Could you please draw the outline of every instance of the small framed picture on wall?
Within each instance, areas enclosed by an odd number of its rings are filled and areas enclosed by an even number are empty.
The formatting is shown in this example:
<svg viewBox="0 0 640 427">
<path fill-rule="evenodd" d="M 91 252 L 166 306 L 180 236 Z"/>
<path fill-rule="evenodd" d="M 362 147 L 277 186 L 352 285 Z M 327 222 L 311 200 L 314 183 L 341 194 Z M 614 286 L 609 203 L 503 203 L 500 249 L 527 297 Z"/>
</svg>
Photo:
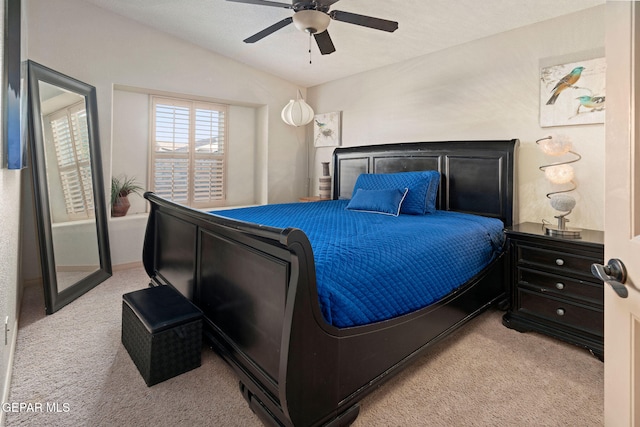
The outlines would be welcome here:
<svg viewBox="0 0 640 427">
<path fill-rule="evenodd" d="M 543 127 L 603 123 L 605 118 L 605 78 L 606 68 L 605 57 L 541 68 L 540 81 L 540 126 Z"/>
<path fill-rule="evenodd" d="M 317 114 L 314 118 L 314 147 L 322 147 L 341 146 L 341 112 L 330 112 L 332 113 Z"/>
</svg>

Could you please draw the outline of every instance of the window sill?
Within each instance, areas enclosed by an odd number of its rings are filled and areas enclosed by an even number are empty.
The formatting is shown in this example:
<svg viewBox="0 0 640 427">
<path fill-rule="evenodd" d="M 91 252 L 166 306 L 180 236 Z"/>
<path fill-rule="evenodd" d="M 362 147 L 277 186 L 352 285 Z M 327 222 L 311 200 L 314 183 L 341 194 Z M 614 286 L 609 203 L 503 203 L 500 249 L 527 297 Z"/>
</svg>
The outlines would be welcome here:
<svg viewBox="0 0 640 427">
<path fill-rule="evenodd" d="M 126 216 L 116 217 L 110 216 L 110 220 L 114 221 L 131 220 L 140 219 L 144 218 L 144 219 L 148 218 L 148 212 L 144 212 L 140 213 L 135 213 L 124 215 Z"/>
</svg>

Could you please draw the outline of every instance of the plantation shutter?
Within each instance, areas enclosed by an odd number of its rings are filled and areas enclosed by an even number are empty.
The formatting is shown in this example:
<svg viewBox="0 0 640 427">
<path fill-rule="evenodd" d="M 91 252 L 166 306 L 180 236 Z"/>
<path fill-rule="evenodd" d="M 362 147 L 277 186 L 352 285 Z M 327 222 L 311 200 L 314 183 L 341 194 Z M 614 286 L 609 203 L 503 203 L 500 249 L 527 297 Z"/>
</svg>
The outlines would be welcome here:
<svg viewBox="0 0 640 427">
<path fill-rule="evenodd" d="M 153 97 L 152 172 L 153 191 L 160 196 L 193 207 L 210 207 L 221 205 L 225 198 L 225 182 L 226 107 L 217 104 Z"/>
<path fill-rule="evenodd" d="M 56 155 L 58 169 L 67 213 L 70 219 L 92 218 L 94 214 L 94 207 L 87 121 L 85 106 L 82 102 L 68 108 L 49 115 L 48 120 L 50 124 Z"/>
<path fill-rule="evenodd" d="M 224 199 L 224 180 L 225 116 L 224 112 L 214 108 L 210 105 L 204 104 L 195 104 L 195 141 L 194 164 L 194 190 L 193 201 L 195 206 L 204 206 Z"/>
<path fill-rule="evenodd" d="M 153 175 L 154 191 L 160 196 L 184 204 L 188 204 L 189 174 L 189 145 L 190 111 L 189 103 L 176 101 L 169 101 L 155 100 L 154 105 L 154 137 L 153 150 L 154 158 L 153 167 L 154 171 Z"/>
</svg>

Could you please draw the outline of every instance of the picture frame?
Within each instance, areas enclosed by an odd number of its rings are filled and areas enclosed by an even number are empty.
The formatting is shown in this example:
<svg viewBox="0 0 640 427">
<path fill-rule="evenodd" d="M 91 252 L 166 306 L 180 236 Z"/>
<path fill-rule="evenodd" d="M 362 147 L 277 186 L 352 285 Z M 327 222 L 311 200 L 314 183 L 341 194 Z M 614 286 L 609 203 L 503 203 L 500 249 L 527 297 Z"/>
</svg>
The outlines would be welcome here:
<svg viewBox="0 0 640 427">
<path fill-rule="evenodd" d="M 318 114 L 314 116 L 314 147 L 336 147 L 341 145 L 341 112 L 329 112 L 331 113 Z"/>
<path fill-rule="evenodd" d="M 0 96 L 2 100 L 3 120 L 3 137 L 4 145 L 2 149 L 2 167 L 13 170 L 19 170 L 25 168 L 27 164 L 27 128 L 27 104 L 23 95 L 25 91 L 23 85 L 26 78 L 26 66 L 21 61 L 21 45 L 20 41 L 21 29 L 21 0 L 7 0 L 5 4 L 3 19 L 4 33 L 4 60 L 0 71 L 3 78 Z"/>
<path fill-rule="evenodd" d="M 606 62 L 604 57 L 587 60 L 556 65 L 541 68 L 540 75 L 540 127 L 546 127 L 605 123 L 605 86 Z"/>
</svg>

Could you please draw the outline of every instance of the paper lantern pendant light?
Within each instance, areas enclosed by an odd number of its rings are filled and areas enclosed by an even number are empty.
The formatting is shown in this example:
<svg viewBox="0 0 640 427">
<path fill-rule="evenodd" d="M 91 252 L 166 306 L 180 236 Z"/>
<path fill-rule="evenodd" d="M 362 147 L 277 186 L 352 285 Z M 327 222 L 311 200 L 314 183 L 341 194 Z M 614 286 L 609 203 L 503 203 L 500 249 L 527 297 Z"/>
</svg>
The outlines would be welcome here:
<svg viewBox="0 0 640 427">
<path fill-rule="evenodd" d="M 312 121 L 314 117 L 314 111 L 303 99 L 299 90 L 298 91 L 298 96 L 296 100 L 292 100 L 282 109 L 281 118 L 286 124 L 297 127 L 306 125 Z"/>
</svg>

